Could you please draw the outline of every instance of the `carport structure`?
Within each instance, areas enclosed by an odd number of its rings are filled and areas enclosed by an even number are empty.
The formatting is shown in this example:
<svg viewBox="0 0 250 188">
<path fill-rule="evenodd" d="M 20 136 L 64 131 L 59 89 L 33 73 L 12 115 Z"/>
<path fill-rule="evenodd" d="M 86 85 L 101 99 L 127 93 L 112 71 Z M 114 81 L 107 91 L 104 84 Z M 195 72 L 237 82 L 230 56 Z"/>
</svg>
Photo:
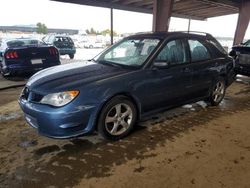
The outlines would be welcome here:
<svg viewBox="0 0 250 188">
<path fill-rule="evenodd" d="M 239 13 L 238 21 L 235 33 L 234 44 L 238 44 L 242 42 L 244 38 L 249 22 L 250 16 L 250 2 L 247 0 L 52 0 L 55 1 L 70 3 L 102 7 L 111 8 L 111 33 L 113 29 L 113 9 L 118 9 L 123 10 L 134 11 L 144 13 L 148 13 L 153 14 L 153 24 L 152 31 L 167 31 L 169 26 L 169 21 L 171 16 L 190 19 L 203 20 L 213 17 L 226 15 Z"/>
</svg>

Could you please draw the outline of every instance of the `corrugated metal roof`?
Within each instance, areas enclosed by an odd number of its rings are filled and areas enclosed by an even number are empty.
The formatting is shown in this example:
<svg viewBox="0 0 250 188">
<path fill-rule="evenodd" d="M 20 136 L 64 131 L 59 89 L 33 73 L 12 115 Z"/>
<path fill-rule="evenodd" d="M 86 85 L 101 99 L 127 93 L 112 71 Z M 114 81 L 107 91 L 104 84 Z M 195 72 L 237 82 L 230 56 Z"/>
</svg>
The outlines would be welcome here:
<svg viewBox="0 0 250 188">
<path fill-rule="evenodd" d="M 176 17 L 189 18 L 195 19 L 202 20 L 212 17 L 233 14 L 238 13 L 241 0 L 175 0 L 174 2 L 172 15 Z M 69 3 L 73 3 L 77 4 L 94 6 L 110 8 L 140 12 L 147 13 L 153 13 L 153 0 L 52 0 L 55 1 Z"/>
</svg>

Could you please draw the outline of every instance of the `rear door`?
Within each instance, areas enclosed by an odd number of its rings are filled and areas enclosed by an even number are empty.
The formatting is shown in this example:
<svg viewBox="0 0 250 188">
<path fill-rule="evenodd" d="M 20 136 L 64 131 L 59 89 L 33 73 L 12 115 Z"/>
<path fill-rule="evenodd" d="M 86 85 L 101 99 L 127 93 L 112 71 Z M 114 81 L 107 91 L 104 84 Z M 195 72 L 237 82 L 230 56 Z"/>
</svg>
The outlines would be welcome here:
<svg viewBox="0 0 250 188">
<path fill-rule="evenodd" d="M 190 51 L 190 60 L 191 58 L 190 68 L 192 71 L 193 76 L 192 79 L 192 94 L 193 98 L 203 97 L 204 96 L 208 94 L 209 89 L 211 86 L 213 79 L 213 75 L 216 74 L 216 63 L 213 59 L 205 42 L 199 39 L 188 39 L 188 43 Z"/>
</svg>

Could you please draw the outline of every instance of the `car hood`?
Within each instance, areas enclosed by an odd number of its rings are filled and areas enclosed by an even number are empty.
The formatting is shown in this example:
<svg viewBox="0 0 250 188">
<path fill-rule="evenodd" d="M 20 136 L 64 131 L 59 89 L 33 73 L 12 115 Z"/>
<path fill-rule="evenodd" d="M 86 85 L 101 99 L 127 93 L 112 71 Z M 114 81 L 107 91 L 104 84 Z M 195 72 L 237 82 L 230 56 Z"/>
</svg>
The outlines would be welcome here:
<svg viewBox="0 0 250 188">
<path fill-rule="evenodd" d="M 85 62 L 75 63 L 71 63 L 64 65 L 55 66 L 41 71 L 32 76 L 27 83 L 27 87 L 34 91 L 38 91 L 40 93 L 56 92 L 59 91 L 72 89 L 80 87 L 92 82 L 108 78 L 128 72 L 130 70 L 119 67 L 115 67 L 108 65 L 104 65 L 92 62 L 87 61 Z"/>
</svg>

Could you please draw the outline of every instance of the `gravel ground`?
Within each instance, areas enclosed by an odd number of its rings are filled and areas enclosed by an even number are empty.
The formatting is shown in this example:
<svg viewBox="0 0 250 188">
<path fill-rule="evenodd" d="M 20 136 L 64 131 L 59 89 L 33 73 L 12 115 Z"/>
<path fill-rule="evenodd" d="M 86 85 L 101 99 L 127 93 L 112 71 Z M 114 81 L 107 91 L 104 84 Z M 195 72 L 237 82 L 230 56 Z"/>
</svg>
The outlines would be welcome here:
<svg viewBox="0 0 250 188">
<path fill-rule="evenodd" d="M 0 106 L 0 187 L 23 187 L 27 188 L 40 187 L 100 187 L 104 188 L 135 187 L 155 188 L 170 187 L 250 187 L 250 84 L 250 79 L 245 77 L 239 77 L 237 81 L 228 88 L 226 96 L 222 104 L 217 107 L 208 106 L 203 102 L 187 105 L 157 114 L 138 124 L 135 130 L 129 137 L 117 142 L 105 141 L 97 135 L 79 137 L 72 139 L 57 140 L 44 137 L 37 134 L 36 130 L 27 125 L 18 106 L 17 101 L 21 88 L 0 91 Z"/>
</svg>

